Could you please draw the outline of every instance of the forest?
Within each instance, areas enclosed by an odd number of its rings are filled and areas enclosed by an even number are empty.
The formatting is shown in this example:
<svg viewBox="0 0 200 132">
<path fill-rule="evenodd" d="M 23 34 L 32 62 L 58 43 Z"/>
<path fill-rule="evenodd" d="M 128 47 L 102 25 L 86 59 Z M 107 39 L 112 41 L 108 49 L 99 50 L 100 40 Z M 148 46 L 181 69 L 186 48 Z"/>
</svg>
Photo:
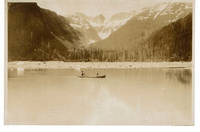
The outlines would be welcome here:
<svg viewBox="0 0 200 132">
<path fill-rule="evenodd" d="M 182 60 L 183 61 L 187 60 L 187 58 L 182 58 L 179 56 L 175 54 L 171 54 L 171 56 L 169 56 L 166 51 L 166 53 L 160 52 L 155 52 L 156 48 L 155 50 L 149 50 L 148 47 L 144 48 L 145 47 L 140 47 L 143 49 L 139 49 L 134 51 L 124 50 L 119 51 L 111 50 L 91 49 L 84 49 L 86 48 L 78 49 L 74 48 L 73 50 L 67 50 L 64 52 L 62 52 L 62 54 L 55 49 L 53 50 L 47 48 L 47 50 L 36 49 L 32 56 L 24 58 L 19 58 L 16 60 L 23 60 L 42 61 L 56 61 L 75 62 L 143 62 L 147 62 L 172 61 L 178 61 Z M 40 54 L 40 56 L 37 55 Z"/>
</svg>

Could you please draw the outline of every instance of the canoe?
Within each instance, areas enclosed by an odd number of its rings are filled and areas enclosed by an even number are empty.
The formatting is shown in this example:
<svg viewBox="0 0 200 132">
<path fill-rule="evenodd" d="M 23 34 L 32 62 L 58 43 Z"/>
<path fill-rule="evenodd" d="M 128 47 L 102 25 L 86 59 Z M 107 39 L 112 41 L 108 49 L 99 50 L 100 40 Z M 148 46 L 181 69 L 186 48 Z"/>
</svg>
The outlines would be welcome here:
<svg viewBox="0 0 200 132">
<path fill-rule="evenodd" d="M 106 75 L 101 75 L 103 76 L 93 76 L 95 77 L 89 76 L 79 76 L 79 78 L 106 78 Z"/>
</svg>

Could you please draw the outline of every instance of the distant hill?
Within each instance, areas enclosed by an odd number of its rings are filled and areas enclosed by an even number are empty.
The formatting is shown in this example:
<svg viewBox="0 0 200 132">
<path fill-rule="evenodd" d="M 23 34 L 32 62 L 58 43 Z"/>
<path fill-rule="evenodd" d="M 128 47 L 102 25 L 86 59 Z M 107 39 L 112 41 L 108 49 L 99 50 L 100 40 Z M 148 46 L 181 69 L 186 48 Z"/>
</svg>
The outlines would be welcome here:
<svg viewBox="0 0 200 132">
<path fill-rule="evenodd" d="M 101 41 L 95 43 L 91 45 L 91 47 L 106 50 L 133 50 L 137 48 L 141 42 L 145 41 L 152 33 L 171 23 L 176 21 L 181 18 L 185 17 L 187 15 L 192 12 L 192 4 L 190 3 L 169 2 L 166 3 L 162 3 L 152 7 L 142 9 L 142 10 L 138 12 L 136 16 L 134 16 L 124 25 L 114 32 L 107 38 Z"/>
<path fill-rule="evenodd" d="M 68 22 L 66 21 L 64 17 L 57 15 L 56 13 L 49 10 L 43 9 L 38 6 L 37 3 L 8 3 L 8 61 L 17 60 L 63 60 L 67 50 L 75 48 L 80 46 L 79 37 L 80 33 L 70 26 Z"/>
</svg>

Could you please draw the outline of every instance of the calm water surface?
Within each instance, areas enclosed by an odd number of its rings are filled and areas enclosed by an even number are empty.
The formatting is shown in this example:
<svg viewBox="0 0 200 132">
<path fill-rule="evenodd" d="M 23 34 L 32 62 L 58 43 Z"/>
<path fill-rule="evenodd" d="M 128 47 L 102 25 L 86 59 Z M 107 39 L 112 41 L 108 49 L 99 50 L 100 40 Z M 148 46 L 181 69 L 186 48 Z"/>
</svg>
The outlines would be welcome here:
<svg viewBox="0 0 200 132">
<path fill-rule="evenodd" d="M 82 79 L 77 77 L 81 72 L 74 70 L 53 70 L 31 71 L 18 72 L 16 71 L 8 71 L 8 78 L 7 102 L 6 113 L 6 123 L 9 124 L 118 124 L 149 125 L 153 125 L 157 124 L 162 125 L 192 125 L 192 73 L 191 69 L 177 68 L 142 68 L 140 69 L 128 69 L 124 70 L 114 69 L 95 70 L 85 69 L 85 72 L 89 75 L 94 75 L 97 71 L 102 74 L 106 74 L 108 78 L 102 79 Z"/>
</svg>

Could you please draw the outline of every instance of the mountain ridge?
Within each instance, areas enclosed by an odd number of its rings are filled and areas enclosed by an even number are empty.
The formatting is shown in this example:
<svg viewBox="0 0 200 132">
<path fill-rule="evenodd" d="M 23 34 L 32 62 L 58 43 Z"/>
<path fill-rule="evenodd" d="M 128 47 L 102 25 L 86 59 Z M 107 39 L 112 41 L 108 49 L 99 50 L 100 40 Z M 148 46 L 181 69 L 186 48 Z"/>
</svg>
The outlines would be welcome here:
<svg viewBox="0 0 200 132">
<path fill-rule="evenodd" d="M 37 3 L 9 3 L 8 6 L 8 60 L 43 60 L 62 59 L 66 51 L 71 48 L 78 47 L 80 43 L 79 42 L 79 37 L 80 33 L 72 28 L 64 18 L 64 17 L 57 15 L 56 13 L 49 10 L 40 8 Z"/>
<path fill-rule="evenodd" d="M 161 10 L 155 10 L 155 9 L 159 9 L 158 7 L 160 6 L 161 9 L 162 4 L 160 5 L 157 5 L 153 7 L 143 9 L 140 13 L 133 17 L 124 25 L 114 32 L 107 38 L 91 45 L 91 47 L 96 48 L 107 50 L 129 49 L 134 49 L 140 42 L 145 40 L 150 34 L 166 25 L 170 24 L 172 22 L 184 17 L 190 13 L 191 11 L 192 13 L 192 7 L 188 8 L 188 6 L 190 7 L 190 4 L 180 3 L 166 3 L 165 2 L 164 7 L 166 7 Z M 158 6 L 157 8 L 154 8 L 154 7 Z"/>
</svg>

